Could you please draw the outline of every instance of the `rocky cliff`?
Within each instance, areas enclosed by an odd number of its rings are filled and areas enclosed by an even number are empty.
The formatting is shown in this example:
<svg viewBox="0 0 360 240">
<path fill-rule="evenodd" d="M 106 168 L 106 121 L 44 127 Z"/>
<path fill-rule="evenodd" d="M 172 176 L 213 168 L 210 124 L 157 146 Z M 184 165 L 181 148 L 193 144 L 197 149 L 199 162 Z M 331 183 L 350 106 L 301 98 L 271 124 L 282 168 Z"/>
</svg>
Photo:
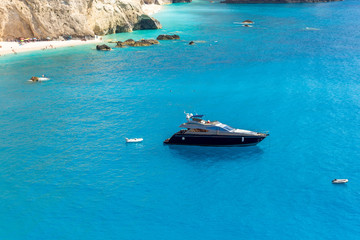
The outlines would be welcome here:
<svg viewBox="0 0 360 240">
<path fill-rule="evenodd" d="M 343 1 L 341 0 L 225 0 L 220 3 L 243 3 L 247 4 L 266 3 L 311 3 L 326 2 L 339 1 Z"/>
<path fill-rule="evenodd" d="M 144 0 L 142 1 L 146 4 L 157 4 L 161 5 L 165 4 L 180 3 L 188 3 L 193 1 L 191 0 Z"/>
<path fill-rule="evenodd" d="M 144 29 L 154 29 L 161 28 L 160 24 L 157 20 L 146 15 L 142 9 L 142 5 L 147 3 L 164 4 L 180 1 L 182 0 L 0 0 L 0 40 L 11 40 L 18 37 L 57 38 L 70 35 L 76 37 L 100 35 Z"/>
</svg>

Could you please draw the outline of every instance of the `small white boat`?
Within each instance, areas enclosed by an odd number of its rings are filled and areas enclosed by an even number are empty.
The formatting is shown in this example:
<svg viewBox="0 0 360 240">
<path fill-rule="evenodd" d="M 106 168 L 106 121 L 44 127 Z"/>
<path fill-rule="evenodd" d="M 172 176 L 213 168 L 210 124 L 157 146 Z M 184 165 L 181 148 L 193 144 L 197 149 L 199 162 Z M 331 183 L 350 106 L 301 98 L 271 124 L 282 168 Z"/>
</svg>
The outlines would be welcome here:
<svg viewBox="0 0 360 240">
<path fill-rule="evenodd" d="M 50 78 L 44 77 L 33 77 L 29 80 L 27 81 L 34 82 L 46 81 L 50 80 Z"/>
<path fill-rule="evenodd" d="M 38 78 L 39 81 L 46 81 L 50 80 L 50 78 L 42 77 Z"/>
<path fill-rule="evenodd" d="M 143 138 L 130 138 L 132 139 L 125 138 L 126 142 L 129 143 L 133 143 L 142 142 L 143 140 Z"/>
<path fill-rule="evenodd" d="M 349 182 L 348 181 L 348 179 L 336 179 L 332 180 L 332 183 L 337 184 L 341 184 Z"/>
<path fill-rule="evenodd" d="M 321 29 L 309 27 L 306 27 L 305 30 L 310 31 L 317 31 Z"/>
</svg>

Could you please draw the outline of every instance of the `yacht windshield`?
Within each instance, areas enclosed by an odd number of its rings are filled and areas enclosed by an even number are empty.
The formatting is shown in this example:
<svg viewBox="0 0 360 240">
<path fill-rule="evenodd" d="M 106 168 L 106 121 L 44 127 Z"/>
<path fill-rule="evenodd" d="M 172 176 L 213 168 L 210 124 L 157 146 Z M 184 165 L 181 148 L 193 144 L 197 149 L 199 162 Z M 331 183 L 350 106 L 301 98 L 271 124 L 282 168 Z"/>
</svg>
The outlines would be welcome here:
<svg viewBox="0 0 360 240">
<path fill-rule="evenodd" d="M 212 130 L 224 132 L 230 132 L 234 130 L 233 128 L 224 124 L 217 124 L 219 125 L 207 127 L 207 129 Z"/>
<path fill-rule="evenodd" d="M 224 129 L 230 132 L 230 131 L 235 130 L 233 128 L 227 125 L 223 126 Z"/>
</svg>

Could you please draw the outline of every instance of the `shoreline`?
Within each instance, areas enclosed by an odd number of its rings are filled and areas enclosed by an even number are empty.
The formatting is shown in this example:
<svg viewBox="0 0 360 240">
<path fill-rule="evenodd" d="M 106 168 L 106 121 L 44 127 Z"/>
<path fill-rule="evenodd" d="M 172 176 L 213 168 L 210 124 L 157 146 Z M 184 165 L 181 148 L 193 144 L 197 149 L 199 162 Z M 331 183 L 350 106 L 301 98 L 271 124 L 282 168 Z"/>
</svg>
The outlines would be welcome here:
<svg viewBox="0 0 360 240">
<path fill-rule="evenodd" d="M 100 38 L 92 40 L 82 41 L 84 40 L 78 40 L 56 41 L 42 41 L 25 43 L 21 45 L 17 42 L 0 42 L 0 56 L 4 56 L 6 55 L 13 54 L 15 55 L 19 53 L 42 50 L 47 50 L 65 47 L 69 47 L 81 45 L 92 44 L 102 42 L 101 37 Z"/>
<path fill-rule="evenodd" d="M 22 53 L 27 52 L 43 50 L 48 50 L 65 47 L 69 47 L 82 45 L 98 43 L 103 42 L 102 37 L 98 36 L 93 40 L 81 41 L 83 40 L 77 40 L 55 41 L 42 41 L 32 42 L 21 44 L 18 42 L 0 42 L 0 57 L 5 55 Z M 155 4 L 146 4 L 142 6 L 143 11 L 150 16 L 157 13 L 162 10 L 162 6 Z"/>
</svg>

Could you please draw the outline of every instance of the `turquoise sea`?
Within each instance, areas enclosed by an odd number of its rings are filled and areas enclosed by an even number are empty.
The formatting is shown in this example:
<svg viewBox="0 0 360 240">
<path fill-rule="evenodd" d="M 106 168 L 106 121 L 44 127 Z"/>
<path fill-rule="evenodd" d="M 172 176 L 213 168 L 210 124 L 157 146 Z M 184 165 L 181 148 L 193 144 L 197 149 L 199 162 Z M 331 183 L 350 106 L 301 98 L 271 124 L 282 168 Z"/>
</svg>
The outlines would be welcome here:
<svg viewBox="0 0 360 240">
<path fill-rule="evenodd" d="M 152 38 L 165 33 L 178 33 L 181 41 L 163 41 L 158 46 L 116 49 L 110 52 L 97 52 L 94 45 L 67 48 L 0 57 L 0 239 L 82 239 L 162 240 L 298 239 L 359 239 L 360 233 L 360 57 L 360 1 L 348 0 L 341 2 L 309 4 L 229 5 L 198 0 L 192 3 L 167 5 L 155 17 L 161 21 L 163 29 L 119 34 L 106 37 L 118 40 Z M 217 120 L 238 128 L 269 132 L 270 136 L 255 147 L 222 147 L 166 146 L 161 142 L 179 130 L 178 126 L 185 121 L 184 111 L 207 115 L 206 119 Z M 27 81 L 32 75 L 48 74 L 52 81 L 34 84 Z M 126 144 L 124 137 L 141 137 L 145 140 L 139 144 Z M 349 178 L 347 185 L 330 184 L 333 178 Z M 255 21 L 253 28 L 243 27 L 237 23 L 247 19 Z M 192 41 L 198 41 L 193 47 L 187 44 Z"/>
</svg>

